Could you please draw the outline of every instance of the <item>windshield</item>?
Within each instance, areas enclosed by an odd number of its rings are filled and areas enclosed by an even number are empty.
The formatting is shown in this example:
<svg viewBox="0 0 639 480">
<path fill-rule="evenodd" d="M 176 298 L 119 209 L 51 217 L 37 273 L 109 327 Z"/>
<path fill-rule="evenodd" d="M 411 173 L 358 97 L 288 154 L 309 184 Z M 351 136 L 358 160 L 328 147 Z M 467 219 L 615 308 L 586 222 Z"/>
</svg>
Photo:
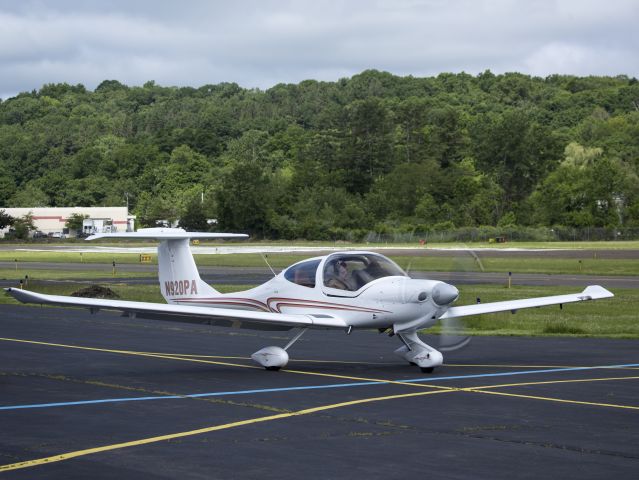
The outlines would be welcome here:
<svg viewBox="0 0 639 480">
<path fill-rule="evenodd" d="M 406 276 L 405 272 L 393 262 L 382 255 L 370 254 L 338 254 L 330 257 L 324 266 L 323 277 L 324 285 L 327 287 L 351 291 L 355 291 L 359 289 L 370 282 L 379 278 L 390 276 Z"/>
</svg>

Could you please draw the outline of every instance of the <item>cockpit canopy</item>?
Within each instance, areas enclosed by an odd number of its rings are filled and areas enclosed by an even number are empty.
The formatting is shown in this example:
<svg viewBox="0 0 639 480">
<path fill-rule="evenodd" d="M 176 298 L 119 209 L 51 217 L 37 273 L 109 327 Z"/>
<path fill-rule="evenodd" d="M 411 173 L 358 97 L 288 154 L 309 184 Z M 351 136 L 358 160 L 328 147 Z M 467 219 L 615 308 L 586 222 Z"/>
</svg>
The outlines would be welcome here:
<svg viewBox="0 0 639 480">
<path fill-rule="evenodd" d="M 379 278 L 391 276 L 407 276 L 405 272 L 396 264 L 387 258 L 381 255 L 370 253 L 340 253 L 329 256 L 324 266 L 323 273 L 323 285 L 326 287 L 349 291 L 357 291 L 365 285 Z"/>
<path fill-rule="evenodd" d="M 316 272 L 322 259 L 312 259 L 294 265 L 287 269 L 283 276 L 289 281 L 305 287 L 314 288 L 316 281 Z"/>
</svg>

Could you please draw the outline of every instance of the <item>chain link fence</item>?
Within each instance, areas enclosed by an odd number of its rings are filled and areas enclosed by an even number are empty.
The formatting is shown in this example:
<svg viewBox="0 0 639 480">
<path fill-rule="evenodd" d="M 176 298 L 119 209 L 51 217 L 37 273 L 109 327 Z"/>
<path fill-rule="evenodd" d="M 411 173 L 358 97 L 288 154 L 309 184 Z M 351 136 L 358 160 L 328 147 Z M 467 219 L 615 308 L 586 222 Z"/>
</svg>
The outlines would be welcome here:
<svg viewBox="0 0 639 480">
<path fill-rule="evenodd" d="M 439 231 L 417 232 L 400 232 L 386 233 L 368 232 L 361 240 L 370 243 L 409 243 L 484 242 L 535 241 L 608 241 L 639 240 L 639 228 L 582 228 L 556 227 L 550 228 L 534 227 L 508 227 L 504 228 L 490 227 L 479 227 L 475 228 L 463 228 Z"/>
</svg>

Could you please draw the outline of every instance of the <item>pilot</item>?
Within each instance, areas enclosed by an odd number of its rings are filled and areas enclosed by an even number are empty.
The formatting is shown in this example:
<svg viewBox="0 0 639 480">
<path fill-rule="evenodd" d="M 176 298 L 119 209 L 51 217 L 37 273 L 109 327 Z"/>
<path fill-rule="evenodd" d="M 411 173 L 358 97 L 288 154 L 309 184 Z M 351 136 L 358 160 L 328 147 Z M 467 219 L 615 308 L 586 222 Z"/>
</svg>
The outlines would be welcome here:
<svg viewBox="0 0 639 480">
<path fill-rule="evenodd" d="M 333 264 L 334 271 L 334 275 L 327 281 L 327 286 L 340 289 L 353 291 L 357 289 L 355 282 L 348 270 L 347 266 L 345 261 L 340 259 Z"/>
</svg>

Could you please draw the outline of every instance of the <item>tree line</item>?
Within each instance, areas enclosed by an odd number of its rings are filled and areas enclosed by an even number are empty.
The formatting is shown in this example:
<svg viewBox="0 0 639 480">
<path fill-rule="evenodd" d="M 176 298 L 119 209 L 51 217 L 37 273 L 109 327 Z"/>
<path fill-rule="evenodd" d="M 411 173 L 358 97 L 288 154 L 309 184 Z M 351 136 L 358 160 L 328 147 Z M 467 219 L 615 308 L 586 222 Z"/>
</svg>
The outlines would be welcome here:
<svg viewBox="0 0 639 480">
<path fill-rule="evenodd" d="M 129 87 L 115 80 L 105 80 L 92 92 L 81 85 L 51 84 L 0 102 L 0 207 L 129 205 L 140 225 L 153 226 L 159 220 L 178 220 L 189 229 L 217 228 L 273 238 L 335 239 L 362 236 L 365 232 L 424 231 L 483 226 L 639 227 L 639 81 L 626 77 L 581 77 L 558 75 L 541 78 L 516 73 L 444 74 L 428 78 L 406 77 L 370 70 L 335 82 L 305 81 L 298 84 L 279 84 L 267 90 L 245 89 L 233 83 L 187 87 L 162 87 L 151 81 L 140 87 Z M 206 219 L 217 219 L 212 228 Z"/>
</svg>

